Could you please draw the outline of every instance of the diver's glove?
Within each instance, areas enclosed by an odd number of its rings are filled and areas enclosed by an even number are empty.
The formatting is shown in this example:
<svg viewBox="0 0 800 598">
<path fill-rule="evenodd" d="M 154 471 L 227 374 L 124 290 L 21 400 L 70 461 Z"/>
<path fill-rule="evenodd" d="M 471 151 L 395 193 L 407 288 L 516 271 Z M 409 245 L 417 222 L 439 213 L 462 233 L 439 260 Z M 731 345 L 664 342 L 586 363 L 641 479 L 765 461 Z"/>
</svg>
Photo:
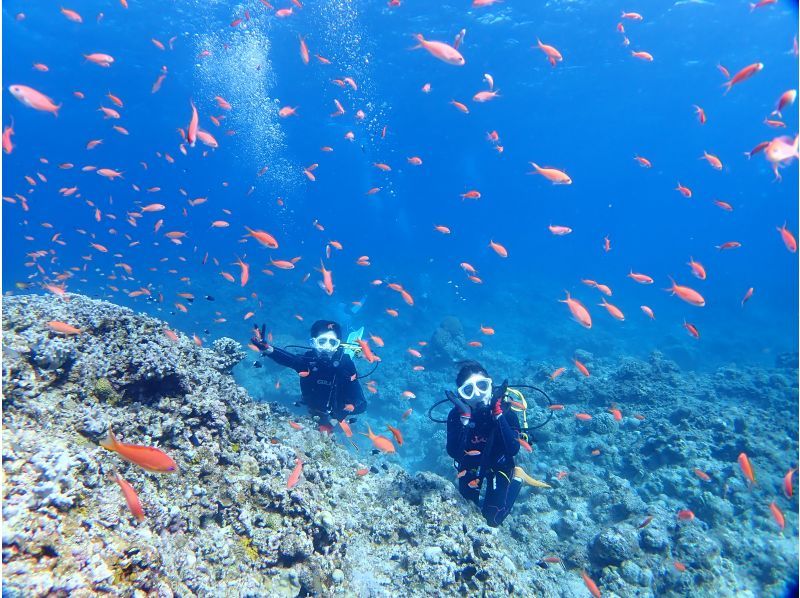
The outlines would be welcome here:
<svg viewBox="0 0 800 598">
<path fill-rule="evenodd" d="M 259 330 L 258 324 L 253 326 L 253 335 L 250 340 L 252 344 L 258 348 L 263 353 L 270 353 L 273 351 L 273 347 L 266 342 L 266 328 L 264 323 Z"/>
<path fill-rule="evenodd" d="M 492 414 L 495 419 L 499 419 L 503 414 L 502 405 L 502 399 L 498 397 L 495 401 L 492 408 Z"/>
<path fill-rule="evenodd" d="M 492 397 L 492 406 L 491 408 L 493 417 L 497 420 L 503 415 L 502 402 L 504 400 L 508 386 L 508 381 L 504 379 L 504 382 L 497 388 Z"/>
</svg>

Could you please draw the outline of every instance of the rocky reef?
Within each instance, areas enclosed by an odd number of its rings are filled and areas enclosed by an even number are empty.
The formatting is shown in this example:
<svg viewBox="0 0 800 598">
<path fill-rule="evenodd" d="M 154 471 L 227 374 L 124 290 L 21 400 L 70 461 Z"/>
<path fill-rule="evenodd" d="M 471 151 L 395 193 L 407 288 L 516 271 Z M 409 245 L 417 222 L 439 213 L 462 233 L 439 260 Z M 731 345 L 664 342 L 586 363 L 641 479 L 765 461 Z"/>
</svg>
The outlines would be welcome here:
<svg viewBox="0 0 800 598">
<path fill-rule="evenodd" d="M 593 373 L 588 379 L 569 372 L 548 390 L 566 409 L 533 435 L 534 453 L 524 463 L 530 474 L 553 485 L 552 490 L 524 489 L 511 516 L 500 529 L 487 528 L 476 509 L 461 498 L 451 480 L 431 472 L 408 474 L 403 458 L 372 455 L 362 442 L 360 453 L 274 402 L 254 401 L 229 372 L 245 356 L 237 342 L 222 338 L 206 349 L 152 317 L 78 295 L 59 297 L 27 295 L 4 298 L 3 411 L 3 596 L 88 595 L 227 596 L 457 596 L 471 594 L 569 597 L 588 595 L 580 573 L 587 570 L 606 596 L 774 596 L 797 567 L 797 501 L 781 495 L 780 480 L 797 456 L 796 411 L 796 358 L 783 360 L 773 371 L 727 368 L 709 376 L 690 376 L 656 354 L 649 361 L 596 359 L 589 353 L 578 353 Z M 178 473 L 149 473 L 97 445 L 110 428 L 124 442 L 160 447 L 178 463 Z M 434 472 L 448 474 L 442 430 L 421 418 L 407 433 L 406 452 L 418 452 Z M 441 374 L 423 371 L 413 384 L 397 371 L 388 370 L 380 388 L 388 396 L 448 383 Z M 499 356 L 491 367 L 527 372 L 531 383 L 540 382 L 553 367 Z M 112 474 L 116 470 L 136 489 L 145 510 L 144 521 L 134 519 Z M 739 452 L 747 452 L 755 466 L 759 484 L 749 489 L 735 463 Z M 451 337 L 460 336 L 455 321 L 441 328 L 441 361 L 455 358 Z M 406 404 L 371 405 L 367 418 L 397 418 Z M 777 500 L 787 517 L 782 534 L 770 517 L 769 501 Z M 304 464 L 298 485 L 286 488 L 297 458 Z M 47 323 L 64 322 L 81 330 L 65 337 Z M 593 413 L 591 421 L 579 422 L 570 414 L 577 409 Z M 625 415 L 620 422 L 605 410 L 615 402 Z M 678 520 L 678 509 L 693 509 L 694 521 Z M 706 483 L 691 472 L 702 468 L 712 479 Z"/>
</svg>

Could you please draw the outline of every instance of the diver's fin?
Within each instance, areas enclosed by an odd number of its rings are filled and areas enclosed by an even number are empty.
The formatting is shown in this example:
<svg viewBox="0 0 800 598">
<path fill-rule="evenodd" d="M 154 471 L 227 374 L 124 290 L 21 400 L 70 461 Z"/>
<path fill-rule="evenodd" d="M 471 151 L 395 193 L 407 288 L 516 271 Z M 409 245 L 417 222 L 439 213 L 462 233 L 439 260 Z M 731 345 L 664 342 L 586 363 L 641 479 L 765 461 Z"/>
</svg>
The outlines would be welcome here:
<svg viewBox="0 0 800 598">
<path fill-rule="evenodd" d="M 364 326 L 350 333 L 347 338 L 345 342 L 346 345 L 357 345 L 356 341 L 361 340 L 363 336 L 364 330 Z M 356 350 L 353 348 L 346 348 L 344 349 L 344 353 L 351 357 L 351 360 L 355 355 Z"/>
<path fill-rule="evenodd" d="M 521 467 L 517 466 L 514 469 L 514 477 L 518 477 L 524 481 L 527 484 L 534 487 L 543 488 L 551 488 L 551 486 L 543 482 L 537 480 L 528 475 Z"/>
</svg>

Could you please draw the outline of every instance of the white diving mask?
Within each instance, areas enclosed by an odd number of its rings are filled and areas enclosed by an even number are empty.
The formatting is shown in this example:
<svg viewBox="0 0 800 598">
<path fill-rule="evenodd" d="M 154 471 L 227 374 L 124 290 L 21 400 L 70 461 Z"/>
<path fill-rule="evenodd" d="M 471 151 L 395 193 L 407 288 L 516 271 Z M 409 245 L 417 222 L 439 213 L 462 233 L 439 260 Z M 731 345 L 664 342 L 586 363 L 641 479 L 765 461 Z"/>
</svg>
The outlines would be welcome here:
<svg viewBox="0 0 800 598">
<path fill-rule="evenodd" d="M 313 347 L 318 351 L 324 353 L 332 353 L 338 349 L 341 344 L 341 340 L 336 335 L 333 331 L 327 331 L 311 339 Z"/>
<path fill-rule="evenodd" d="M 458 394 L 465 400 L 469 401 L 477 399 L 488 405 L 492 392 L 492 379 L 477 373 L 470 376 L 458 389 Z"/>
</svg>

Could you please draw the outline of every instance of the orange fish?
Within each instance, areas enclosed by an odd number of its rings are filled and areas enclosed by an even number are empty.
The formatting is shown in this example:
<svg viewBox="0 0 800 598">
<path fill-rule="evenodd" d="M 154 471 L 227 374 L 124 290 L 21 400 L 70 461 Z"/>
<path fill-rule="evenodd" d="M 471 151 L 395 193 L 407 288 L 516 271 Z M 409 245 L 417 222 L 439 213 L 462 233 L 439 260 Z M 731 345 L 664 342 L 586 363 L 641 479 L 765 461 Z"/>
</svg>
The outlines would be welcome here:
<svg viewBox="0 0 800 598">
<path fill-rule="evenodd" d="M 555 184 L 571 185 L 572 181 L 571 178 L 564 172 L 555 168 L 545 167 L 544 168 L 540 167 L 535 163 L 529 162 L 534 168 L 535 172 L 527 174 L 538 174 Z"/>
<path fill-rule="evenodd" d="M 633 57 L 644 61 L 651 62 L 654 60 L 653 56 L 649 52 L 643 51 L 632 51 L 631 54 Z"/>
<path fill-rule="evenodd" d="M 738 72 L 729 80 L 725 83 L 723 85 L 726 94 L 732 89 L 734 85 L 738 84 L 748 79 L 763 69 L 763 63 L 754 63 L 742 69 Z"/>
<path fill-rule="evenodd" d="M 504 258 L 508 257 L 508 252 L 506 248 L 502 245 L 493 241 L 490 241 L 489 245 L 500 257 Z"/>
<path fill-rule="evenodd" d="M 365 359 L 370 363 L 372 363 L 376 361 L 380 361 L 380 358 L 373 353 L 370 346 L 368 342 L 362 339 L 358 339 L 357 342 L 362 349 L 362 353 Z"/>
<path fill-rule="evenodd" d="M 12 142 L 11 138 L 15 133 L 13 129 L 13 117 L 12 119 L 12 124 L 8 126 L 3 129 L 2 138 L 2 145 L 3 151 L 7 154 L 11 154 L 13 150 L 14 146 Z"/>
<path fill-rule="evenodd" d="M 691 189 L 685 186 L 683 186 L 679 181 L 675 190 L 679 191 L 683 196 L 687 198 L 691 198 L 692 197 L 692 193 Z"/>
<path fill-rule="evenodd" d="M 351 438 L 353 434 L 351 429 L 349 425 L 346 421 L 346 420 L 343 419 L 338 422 L 342 430 L 346 437 Z"/>
<path fill-rule="evenodd" d="M 575 413 L 575 418 L 581 421 L 588 421 L 592 419 L 592 416 L 588 414 L 584 413 L 577 413 L 576 415 Z"/>
<path fill-rule="evenodd" d="M 118 441 L 109 427 L 108 436 L 99 445 L 110 451 L 116 452 L 124 459 L 149 471 L 156 473 L 169 473 L 178 471 L 178 467 L 174 460 L 158 448 L 146 446 L 123 443 Z"/>
<path fill-rule="evenodd" d="M 561 62 L 563 58 L 561 54 L 554 46 L 542 43 L 537 37 L 537 46 L 545 55 L 547 59 L 551 66 L 555 67 L 557 62 Z"/>
<path fill-rule="evenodd" d="M 321 284 L 323 289 L 329 296 L 333 294 L 334 290 L 334 286 L 332 278 L 332 273 L 330 270 L 326 270 L 323 262 L 320 260 L 321 267 L 317 270 L 322 274 L 323 279 Z"/>
<path fill-rule="evenodd" d="M 622 311 L 617 307 L 609 303 L 602 297 L 602 303 L 598 304 L 606 309 L 611 316 L 620 321 L 624 321 L 624 315 Z"/>
<path fill-rule="evenodd" d="M 690 521 L 694 520 L 695 516 L 691 510 L 687 509 L 682 509 L 677 514 L 678 519 L 682 521 Z"/>
<path fill-rule="evenodd" d="M 532 452 L 532 448 L 530 444 L 525 440 L 521 438 L 517 438 L 518 441 L 521 446 L 528 452 Z"/>
<path fill-rule="evenodd" d="M 431 40 L 425 40 L 421 34 L 414 34 L 414 38 L 418 41 L 418 45 L 411 49 L 417 49 L 422 48 L 438 59 L 448 64 L 459 66 L 464 66 L 465 60 L 457 49 L 443 42 Z"/>
<path fill-rule="evenodd" d="M 78 328 L 62 322 L 56 320 L 47 322 L 47 326 L 52 330 L 57 333 L 62 334 L 66 336 L 82 334 L 82 330 Z"/>
<path fill-rule="evenodd" d="M 295 460 L 295 466 L 287 481 L 287 489 L 291 489 L 298 483 L 300 476 L 302 472 L 303 466 L 301 459 L 297 458 Z"/>
<path fill-rule="evenodd" d="M 574 319 L 583 326 L 589 330 L 592 326 L 592 322 L 591 317 L 588 311 L 581 302 L 575 299 L 572 299 L 568 291 L 565 291 L 567 295 L 566 299 L 558 301 L 567 304 Z"/>
<path fill-rule="evenodd" d="M 738 457 L 738 462 L 741 469 L 743 473 L 748 481 L 748 487 L 756 483 L 754 473 L 750 462 L 748 457 L 745 453 L 741 453 Z"/>
<path fill-rule="evenodd" d="M 402 434 L 399 429 L 387 424 L 387 428 L 392 434 L 395 440 L 399 446 L 403 446 L 403 438 Z"/>
<path fill-rule="evenodd" d="M 701 470 L 695 467 L 694 471 L 695 475 L 703 481 L 706 482 L 710 482 L 711 480 L 710 476 L 708 474 Z"/>
<path fill-rule="evenodd" d="M 99 66 L 107 68 L 111 66 L 114 62 L 114 58 L 108 54 L 100 53 L 91 53 L 93 54 L 84 55 L 84 58 L 88 61 L 93 63 Z"/>
<path fill-rule="evenodd" d="M 697 105 L 693 105 L 698 120 L 701 125 L 706 123 L 707 119 L 706 114 L 702 107 L 701 107 Z"/>
<path fill-rule="evenodd" d="M 129 509 L 137 521 L 143 521 L 145 517 L 141 503 L 137 494 L 133 487 L 114 470 L 115 481 L 119 484 Z"/>
<path fill-rule="evenodd" d="M 705 151 L 704 150 L 703 156 L 699 159 L 705 159 L 714 169 L 718 170 L 722 170 L 723 165 L 720 159 L 716 156 Z"/>
<path fill-rule="evenodd" d="M 585 571 L 582 571 L 581 574 L 583 580 L 587 588 L 590 592 L 594 598 L 601 598 L 601 593 L 598 587 L 594 581 L 588 575 Z"/>
<path fill-rule="evenodd" d="M 702 307 L 705 305 L 705 300 L 698 292 L 688 287 L 676 284 L 674 280 L 670 278 L 672 285 L 671 289 L 666 289 L 667 291 L 671 291 L 673 295 L 677 295 L 678 297 L 691 305 Z"/>
<path fill-rule="evenodd" d="M 786 227 L 786 223 L 781 227 L 776 227 L 781 236 L 783 242 L 788 251 L 792 253 L 797 253 L 797 242 L 794 236 Z"/>
<path fill-rule="evenodd" d="M 58 111 L 61 107 L 61 104 L 56 105 L 52 99 L 32 88 L 22 85 L 11 85 L 8 89 L 11 94 L 24 105 L 35 110 L 49 112 L 58 117 Z"/>
<path fill-rule="evenodd" d="M 392 442 L 387 438 L 383 436 L 374 434 L 368 424 L 368 434 L 360 433 L 370 438 L 369 439 L 373 442 L 373 444 L 379 451 L 389 453 L 395 453 L 396 450 Z"/>
<path fill-rule="evenodd" d="M 258 230 L 254 230 L 246 226 L 245 227 L 249 234 L 249 235 L 256 239 L 260 244 L 271 249 L 275 249 L 278 248 L 278 244 L 275 238 L 270 234 L 264 231 Z"/>
<path fill-rule="evenodd" d="M 774 519 L 779 527 L 781 531 L 785 529 L 785 519 L 783 513 L 773 500 L 770 505 L 770 510 Z"/>
<path fill-rule="evenodd" d="M 688 264 L 692 270 L 692 274 L 696 277 L 701 280 L 706 280 L 706 273 L 705 269 L 701 263 L 694 261 L 692 257 L 690 257 L 690 261 Z"/>
<path fill-rule="evenodd" d="M 783 481 L 784 493 L 787 498 L 791 498 L 793 494 L 793 490 L 792 479 L 793 475 L 797 470 L 797 468 L 791 468 L 784 477 Z"/>
<path fill-rule="evenodd" d="M 558 367 L 551 375 L 550 373 L 550 378 L 553 382 L 554 381 L 567 370 L 566 369 L 565 367 Z"/>
</svg>

